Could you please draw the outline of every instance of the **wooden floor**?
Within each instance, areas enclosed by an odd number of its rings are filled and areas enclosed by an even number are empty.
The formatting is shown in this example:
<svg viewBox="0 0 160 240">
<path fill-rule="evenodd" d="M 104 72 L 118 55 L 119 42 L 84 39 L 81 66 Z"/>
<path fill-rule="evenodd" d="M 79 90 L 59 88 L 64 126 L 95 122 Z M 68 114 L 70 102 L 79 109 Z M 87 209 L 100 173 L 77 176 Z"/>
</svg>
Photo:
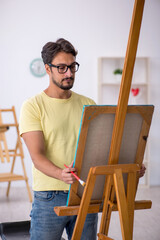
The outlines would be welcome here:
<svg viewBox="0 0 160 240">
<path fill-rule="evenodd" d="M 137 195 L 137 199 L 146 200 L 152 200 L 152 210 L 140 210 L 135 212 L 134 231 L 134 240 L 160 240 L 160 187 L 154 187 L 150 188 L 139 188 Z M 11 188 L 10 195 L 8 199 L 6 198 L 5 193 L 6 189 L 1 187 L 0 188 L 0 222 L 10 222 L 30 220 L 29 216 L 31 208 L 31 204 L 29 201 L 27 193 L 26 188 Z M 111 223 L 109 234 L 109 238 L 110 237 L 116 240 L 122 240 L 119 221 L 119 217 L 117 212 L 112 214 Z M 63 236 L 67 239 L 65 232 Z M 101 214 L 99 214 L 99 219 L 100 221 Z"/>
</svg>

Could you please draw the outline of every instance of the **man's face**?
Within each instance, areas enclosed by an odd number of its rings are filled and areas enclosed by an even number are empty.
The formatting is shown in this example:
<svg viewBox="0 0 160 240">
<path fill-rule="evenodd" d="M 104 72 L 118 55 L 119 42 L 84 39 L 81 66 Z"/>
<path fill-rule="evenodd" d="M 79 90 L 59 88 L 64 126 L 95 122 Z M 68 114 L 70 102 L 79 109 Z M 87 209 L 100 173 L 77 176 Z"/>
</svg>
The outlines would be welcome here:
<svg viewBox="0 0 160 240">
<path fill-rule="evenodd" d="M 50 76 L 53 83 L 54 84 L 58 87 L 64 90 L 68 90 L 72 88 L 73 86 L 75 75 L 75 73 L 72 73 L 69 67 L 65 73 L 59 73 L 57 68 L 53 67 L 51 67 L 51 74 Z M 54 66 L 59 66 L 70 65 L 75 62 L 75 58 L 72 54 L 64 53 L 66 52 L 61 52 L 56 55 L 56 57 L 52 60 L 51 64 L 56 65 Z"/>
</svg>

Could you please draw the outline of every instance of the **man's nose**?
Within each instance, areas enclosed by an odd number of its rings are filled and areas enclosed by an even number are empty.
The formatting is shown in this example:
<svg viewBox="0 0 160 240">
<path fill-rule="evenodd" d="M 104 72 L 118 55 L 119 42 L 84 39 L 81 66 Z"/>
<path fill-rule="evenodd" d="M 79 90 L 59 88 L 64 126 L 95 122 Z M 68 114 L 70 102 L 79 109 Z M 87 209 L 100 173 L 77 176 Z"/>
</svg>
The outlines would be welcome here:
<svg viewBox="0 0 160 240">
<path fill-rule="evenodd" d="M 73 74 L 70 68 L 68 66 L 68 68 L 65 74 L 67 75 L 65 76 L 72 76 Z"/>
</svg>

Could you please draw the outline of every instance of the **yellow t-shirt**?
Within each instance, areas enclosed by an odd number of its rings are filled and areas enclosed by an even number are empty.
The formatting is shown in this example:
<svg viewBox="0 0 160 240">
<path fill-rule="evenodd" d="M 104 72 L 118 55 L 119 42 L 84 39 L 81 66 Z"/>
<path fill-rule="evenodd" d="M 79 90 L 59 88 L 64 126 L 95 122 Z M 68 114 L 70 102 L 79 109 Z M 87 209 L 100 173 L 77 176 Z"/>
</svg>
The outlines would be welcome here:
<svg viewBox="0 0 160 240">
<path fill-rule="evenodd" d="M 83 105 L 95 105 L 94 101 L 88 98 L 73 92 L 69 99 L 61 99 L 51 98 L 43 92 L 29 99 L 30 100 L 25 101 L 21 109 L 20 119 L 19 126 L 20 130 L 20 134 L 31 131 L 43 131 L 45 141 L 46 153 L 47 158 L 51 161 L 57 166 L 63 169 L 64 168 L 64 164 L 69 165 L 74 159 L 81 118 L 82 111 L 83 109 Z M 57 179 L 48 176 L 44 174 L 38 170 L 33 166 L 32 170 L 33 178 L 33 190 L 36 191 L 63 190 L 69 190 L 69 185 Z"/>
</svg>

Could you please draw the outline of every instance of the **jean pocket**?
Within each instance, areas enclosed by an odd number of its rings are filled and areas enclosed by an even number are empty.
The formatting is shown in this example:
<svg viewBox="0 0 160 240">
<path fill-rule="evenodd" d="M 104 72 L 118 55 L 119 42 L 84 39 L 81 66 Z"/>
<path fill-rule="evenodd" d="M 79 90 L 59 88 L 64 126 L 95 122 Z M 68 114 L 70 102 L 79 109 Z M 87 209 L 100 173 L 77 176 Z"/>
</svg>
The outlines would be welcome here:
<svg viewBox="0 0 160 240">
<path fill-rule="evenodd" d="M 41 201 L 51 201 L 55 196 L 55 192 L 53 191 L 34 191 L 34 198 Z"/>
</svg>

